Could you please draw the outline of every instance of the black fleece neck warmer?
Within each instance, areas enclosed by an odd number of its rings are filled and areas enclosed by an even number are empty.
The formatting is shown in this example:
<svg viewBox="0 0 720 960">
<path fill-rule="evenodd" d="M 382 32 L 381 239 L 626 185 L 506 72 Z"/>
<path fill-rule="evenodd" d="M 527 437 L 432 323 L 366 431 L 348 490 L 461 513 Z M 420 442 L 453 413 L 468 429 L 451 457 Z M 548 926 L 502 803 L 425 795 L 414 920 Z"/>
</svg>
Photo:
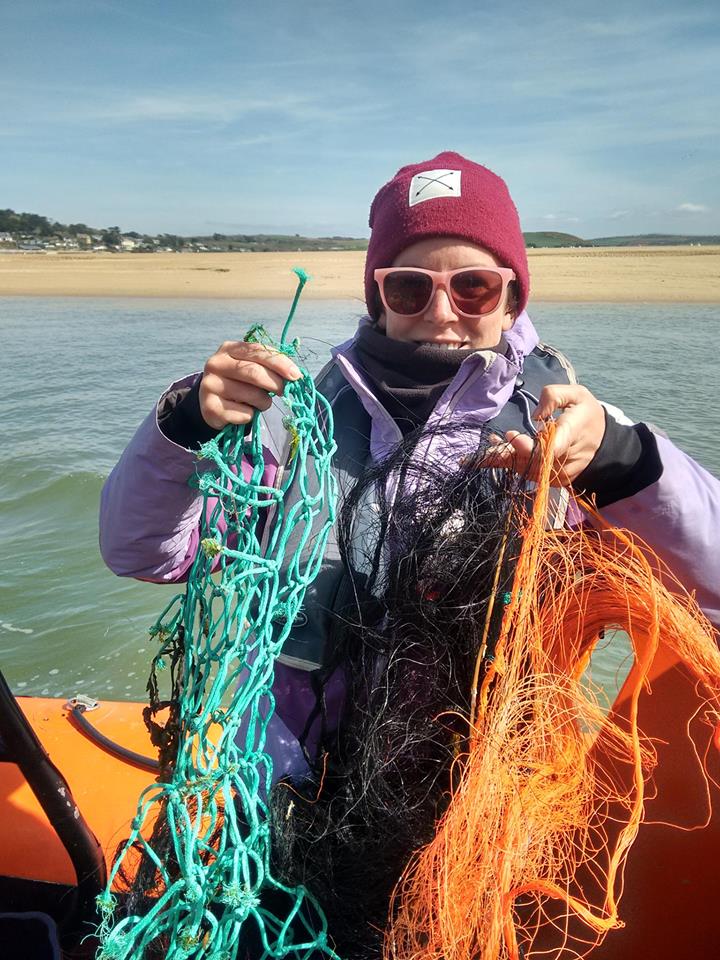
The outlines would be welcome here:
<svg viewBox="0 0 720 960">
<path fill-rule="evenodd" d="M 453 350 L 440 346 L 421 345 L 411 342 L 391 339 L 374 327 L 368 325 L 361 327 L 356 343 L 357 353 L 365 373 L 379 400 L 395 420 L 404 434 L 425 423 L 440 397 L 457 373 L 464 360 L 476 351 L 472 349 Z"/>
</svg>

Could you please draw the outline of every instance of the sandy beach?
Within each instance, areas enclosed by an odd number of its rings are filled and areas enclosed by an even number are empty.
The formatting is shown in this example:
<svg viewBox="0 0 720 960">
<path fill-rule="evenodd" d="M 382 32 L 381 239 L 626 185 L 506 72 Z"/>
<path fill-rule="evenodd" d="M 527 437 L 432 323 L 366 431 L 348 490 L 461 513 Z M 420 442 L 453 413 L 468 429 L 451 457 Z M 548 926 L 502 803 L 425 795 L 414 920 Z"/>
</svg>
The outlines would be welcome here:
<svg viewBox="0 0 720 960">
<path fill-rule="evenodd" d="M 67 253 L 45 254 L 0 252 L 0 296 L 35 296 L 209 298 L 286 298 L 294 289 L 295 279 L 289 270 L 299 264 L 313 276 L 304 296 L 314 298 L 363 299 L 362 284 L 364 252 L 329 252 L 194 254 L 139 254 Z M 720 302 L 720 247 L 649 247 L 625 248 L 529 249 L 532 284 L 531 298 L 536 301 L 657 302 Z"/>
</svg>

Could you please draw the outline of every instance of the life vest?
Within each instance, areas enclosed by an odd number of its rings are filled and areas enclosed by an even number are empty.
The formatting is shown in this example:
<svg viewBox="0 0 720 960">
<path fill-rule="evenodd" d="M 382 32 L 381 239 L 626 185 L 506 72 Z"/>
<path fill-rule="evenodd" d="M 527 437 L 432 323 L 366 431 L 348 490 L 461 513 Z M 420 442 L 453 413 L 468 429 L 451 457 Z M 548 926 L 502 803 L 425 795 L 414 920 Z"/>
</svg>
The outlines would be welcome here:
<svg viewBox="0 0 720 960">
<path fill-rule="evenodd" d="M 278 659 L 289 666 L 311 672 L 328 664 L 342 626 L 341 611 L 347 610 L 354 597 L 355 587 L 343 564 L 335 530 L 329 536 L 320 572 L 307 590 L 304 602 Z M 332 461 L 339 491 L 350 490 L 363 474 L 370 461 L 369 442 L 371 421 L 358 396 L 335 362 L 331 360 L 316 378 L 316 387 L 329 401 L 333 414 L 336 451 Z M 512 396 L 502 410 L 487 425 L 499 434 L 514 429 L 534 436 L 537 428 L 531 417 L 543 387 L 552 384 L 577 382 L 572 365 L 560 352 L 544 344 L 540 344 L 525 358 L 522 372 L 517 378 Z M 567 491 L 558 491 L 551 521 L 553 526 L 562 526 L 568 499 Z M 291 563 L 298 546 L 291 537 L 285 552 L 286 563 Z M 291 455 L 288 440 L 277 461 L 286 465 Z M 285 496 L 285 510 L 291 509 L 295 494 L 292 486 Z M 273 520 L 272 511 L 267 518 L 263 538 L 269 538 Z M 276 485 L 282 484 L 284 469 L 278 469 Z M 277 438 L 276 424 L 268 423 L 271 433 Z M 324 521 L 321 515 L 315 522 L 318 532 Z"/>
</svg>

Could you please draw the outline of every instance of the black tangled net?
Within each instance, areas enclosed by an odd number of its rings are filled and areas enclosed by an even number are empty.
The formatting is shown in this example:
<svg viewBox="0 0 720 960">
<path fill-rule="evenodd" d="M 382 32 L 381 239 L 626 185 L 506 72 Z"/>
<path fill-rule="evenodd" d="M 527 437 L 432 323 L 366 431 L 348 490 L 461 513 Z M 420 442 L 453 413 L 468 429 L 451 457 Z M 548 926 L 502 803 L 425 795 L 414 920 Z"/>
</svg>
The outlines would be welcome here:
<svg viewBox="0 0 720 960">
<path fill-rule="evenodd" d="M 343 959 L 371 960 L 381 956 L 391 892 L 414 851 L 430 841 L 450 799 L 453 760 L 465 750 L 473 673 L 479 655 L 491 659 L 519 548 L 517 505 L 523 500 L 524 481 L 510 472 L 477 468 L 486 439 L 470 458 L 418 456 L 414 433 L 387 460 L 370 468 L 345 496 L 339 520 L 340 548 L 356 599 L 343 614 L 333 661 L 322 675 L 326 682 L 336 669 L 343 672 L 347 693 L 338 728 L 323 739 L 309 782 L 276 785 L 272 797 L 275 868 L 286 883 L 302 883 L 316 896 L 328 919 L 332 944 Z M 486 645 L 482 642 L 490 595 L 495 594 Z"/>
</svg>

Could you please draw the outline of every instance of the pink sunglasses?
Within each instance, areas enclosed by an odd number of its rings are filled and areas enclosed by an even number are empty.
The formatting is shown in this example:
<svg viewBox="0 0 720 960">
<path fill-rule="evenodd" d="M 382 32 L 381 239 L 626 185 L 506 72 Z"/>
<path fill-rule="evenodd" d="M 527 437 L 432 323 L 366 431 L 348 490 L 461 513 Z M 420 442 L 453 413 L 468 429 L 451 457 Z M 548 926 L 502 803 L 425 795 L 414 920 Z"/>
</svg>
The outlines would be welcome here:
<svg viewBox="0 0 720 960">
<path fill-rule="evenodd" d="M 439 287 L 445 290 L 455 311 L 463 316 L 476 318 L 493 312 L 499 305 L 509 282 L 515 278 L 515 273 L 511 269 L 502 267 L 486 267 L 464 268 L 447 271 L 435 271 L 413 267 L 376 268 L 374 275 L 385 308 L 399 315 L 410 317 L 420 315 L 427 309 Z"/>
</svg>

